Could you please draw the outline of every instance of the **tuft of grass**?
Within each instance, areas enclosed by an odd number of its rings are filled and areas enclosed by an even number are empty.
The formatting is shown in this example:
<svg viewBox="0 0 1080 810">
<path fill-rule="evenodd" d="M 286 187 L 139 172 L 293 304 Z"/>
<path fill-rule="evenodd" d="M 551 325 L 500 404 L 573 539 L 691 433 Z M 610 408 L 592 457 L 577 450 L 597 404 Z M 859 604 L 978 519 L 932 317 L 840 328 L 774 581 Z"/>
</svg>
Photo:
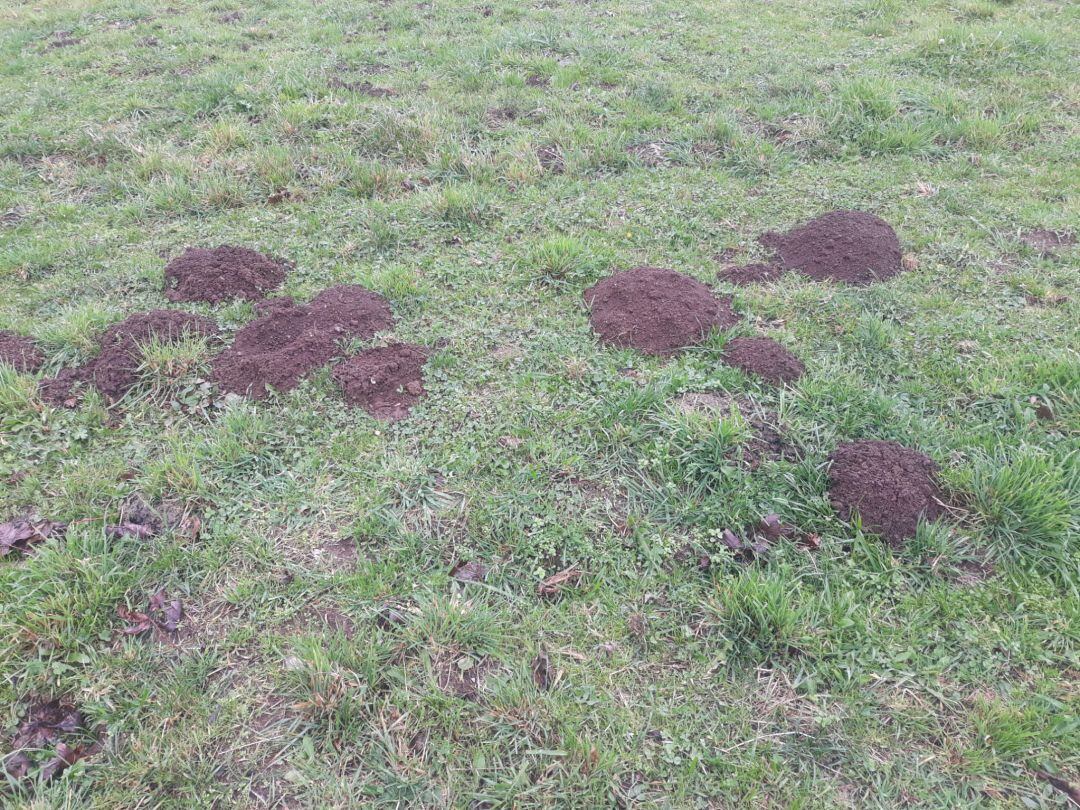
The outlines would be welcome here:
<svg viewBox="0 0 1080 810">
<path fill-rule="evenodd" d="M 1059 460 L 1034 448 L 1022 448 L 1011 456 L 998 455 L 981 457 L 975 461 L 971 475 L 971 503 L 980 521 L 985 524 L 987 536 L 995 555 L 1039 568 L 1055 569 L 1073 580 L 1077 578 L 1076 564 L 1080 548 L 1080 456 L 1074 453 Z"/>
</svg>

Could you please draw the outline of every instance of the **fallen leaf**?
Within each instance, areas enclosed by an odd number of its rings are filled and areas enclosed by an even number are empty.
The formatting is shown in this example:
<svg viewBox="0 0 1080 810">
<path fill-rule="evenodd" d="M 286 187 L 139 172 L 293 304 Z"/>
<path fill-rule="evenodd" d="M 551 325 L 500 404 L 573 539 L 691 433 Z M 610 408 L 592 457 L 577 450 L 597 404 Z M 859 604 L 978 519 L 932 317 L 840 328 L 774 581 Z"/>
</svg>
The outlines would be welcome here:
<svg viewBox="0 0 1080 810">
<path fill-rule="evenodd" d="M 467 582 L 482 582 L 486 579 L 488 568 L 483 564 L 476 561 L 465 562 L 459 563 L 451 569 L 450 576 L 458 581 Z"/>
<path fill-rule="evenodd" d="M 544 597 L 552 597 L 558 595 L 566 587 L 579 581 L 583 573 L 575 565 L 563 570 L 544 579 L 538 586 L 538 595 Z"/>
<path fill-rule="evenodd" d="M 1034 772 L 1037 778 L 1047 782 L 1055 789 L 1066 795 L 1072 804 L 1080 807 L 1080 788 L 1064 779 L 1045 771 L 1039 770 Z"/>
<path fill-rule="evenodd" d="M 117 613 L 119 617 L 130 624 L 121 631 L 127 635 L 138 635 L 153 630 L 160 634 L 175 634 L 184 615 L 182 602 L 178 599 L 168 600 L 163 589 L 150 597 L 146 612 L 134 611 L 123 605 L 118 606 Z"/>
<path fill-rule="evenodd" d="M 32 545 L 42 542 L 55 534 L 59 534 L 66 530 L 68 524 L 56 522 L 28 519 L 20 519 L 0 524 L 0 556 L 5 556 L 11 552 L 28 553 Z"/>
</svg>

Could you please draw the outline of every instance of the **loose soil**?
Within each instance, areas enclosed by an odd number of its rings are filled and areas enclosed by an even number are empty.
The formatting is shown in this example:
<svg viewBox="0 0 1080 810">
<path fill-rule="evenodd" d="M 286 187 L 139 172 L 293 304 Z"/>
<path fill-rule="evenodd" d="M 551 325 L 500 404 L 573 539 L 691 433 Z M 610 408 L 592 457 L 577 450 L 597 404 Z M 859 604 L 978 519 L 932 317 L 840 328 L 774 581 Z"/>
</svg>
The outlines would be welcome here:
<svg viewBox="0 0 1080 810">
<path fill-rule="evenodd" d="M 1023 243 L 1035 250 L 1042 256 L 1046 257 L 1054 255 L 1059 248 L 1071 246 L 1077 243 L 1076 235 L 1067 231 L 1059 231 L 1044 229 L 1035 229 L 1023 233 L 1020 238 Z"/>
<path fill-rule="evenodd" d="M 805 372 L 804 364 L 780 343 L 768 337 L 740 337 L 730 341 L 725 345 L 722 358 L 725 363 L 762 378 L 767 381 L 778 385 L 795 381 Z"/>
<path fill-rule="evenodd" d="M 833 211 L 816 218 L 802 226 L 782 234 L 770 233 L 762 235 L 759 240 L 765 247 L 773 250 L 784 268 L 802 273 L 817 280 L 829 280 L 856 285 L 864 285 L 885 280 L 902 271 L 902 253 L 896 233 L 888 223 L 873 215 L 856 211 Z"/>
<path fill-rule="evenodd" d="M 377 332 L 392 326 L 393 320 L 389 305 L 381 296 L 357 285 L 341 285 L 324 290 L 307 305 L 296 304 L 289 298 L 272 299 L 259 306 L 261 316 L 238 332 L 232 345 L 214 360 L 212 378 L 222 390 L 258 399 L 267 396 L 272 389 L 284 392 L 292 389 L 306 376 L 327 363 L 338 354 L 338 341 L 353 339 L 370 339 Z"/>
<path fill-rule="evenodd" d="M 205 302 L 215 304 L 235 299 L 260 300 L 269 291 L 280 285 L 285 280 L 285 268 L 279 263 L 259 252 L 242 247 L 224 245 L 212 249 L 189 248 L 165 267 L 166 298 L 175 302 Z"/>
<path fill-rule="evenodd" d="M 350 405 L 359 406 L 378 419 L 396 421 L 406 417 L 425 392 L 423 385 L 423 367 L 429 353 L 422 347 L 409 344 L 393 344 L 389 346 L 369 350 L 352 357 L 335 367 L 333 377 L 343 389 L 345 398 Z"/>
<path fill-rule="evenodd" d="M 880 535 L 895 546 L 914 535 L 920 519 L 933 520 L 943 515 L 942 495 L 937 482 L 937 465 L 924 454 L 891 441 L 861 440 L 840 445 L 830 457 L 829 495 L 834 508 L 841 518 L 847 520 L 858 514 L 864 527 Z"/>
<path fill-rule="evenodd" d="M 45 360 L 44 355 L 32 340 L 9 331 L 0 330 L 0 363 L 5 363 L 10 365 L 20 372 L 34 372 L 40 369 Z"/>
<path fill-rule="evenodd" d="M 741 286 L 771 281 L 777 279 L 783 275 L 786 270 L 777 264 L 759 263 L 753 263 L 741 266 L 730 266 L 719 272 L 718 279 Z"/>
<path fill-rule="evenodd" d="M 715 328 L 727 328 L 738 323 L 739 318 L 731 309 L 729 299 L 716 297 L 709 287 L 696 280 L 672 270 L 654 267 L 640 267 L 606 277 L 583 294 L 591 310 L 590 316 L 593 328 L 604 342 L 617 346 L 634 348 L 649 354 L 666 355 L 700 342 Z"/>
<path fill-rule="evenodd" d="M 477 701 L 483 689 L 485 677 L 495 667 L 494 663 L 485 658 L 477 658 L 469 654 L 447 650 L 433 657 L 432 664 L 438 686 L 443 692 L 471 701 Z"/>
<path fill-rule="evenodd" d="M 138 382 L 140 366 L 142 362 L 142 346 L 155 339 L 164 343 L 176 343 L 187 337 L 216 337 L 219 331 L 215 323 L 206 317 L 170 310 L 152 310 L 134 315 L 106 330 L 100 342 L 101 350 L 97 357 L 80 367 L 63 370 L 57 377 L 42 381 L 40 387 L 43 399 L 52 404 L 74 405 L 73 390 L 79 384 L 93 384 L 111 403 L 119 400 Z"/>
</svg>

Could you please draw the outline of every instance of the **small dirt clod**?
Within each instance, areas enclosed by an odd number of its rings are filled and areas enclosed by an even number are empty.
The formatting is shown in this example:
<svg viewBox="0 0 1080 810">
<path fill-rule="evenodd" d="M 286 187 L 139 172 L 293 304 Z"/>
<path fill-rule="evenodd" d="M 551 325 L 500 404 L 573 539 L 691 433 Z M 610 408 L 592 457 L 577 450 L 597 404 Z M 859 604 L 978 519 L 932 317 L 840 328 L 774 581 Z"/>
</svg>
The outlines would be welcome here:
<svg viewBox="0 0 1080 810">
<path fill-rule="evenodd" d="M 933 520 L 943 515 L 942 495 L 937 482 L 937 465 L 924 454 L 891 441 L 861 440 L 840 445 L 830 457 L 829 494 L 833 507 L 841 518 L 847 520 L 858 514 L 864 527 L 880 535 L 893 545 L 898 545 L 915 534 L 920 519 Z"/>
<path fill-rule="evenodd" d="M 666 355 L 700 342 L 715 328 L 727 328 L 736 324 L 740 318 L 732 311 L 729 299 L 716 297 L 710 288 L 698 281 L 673 270 L 646 266 L 614 274 L 602 280 L 583 294 L 591 310 L 590 317 L 594 329 L 603 341 L 616 346 L 634 348 L 649 354 Z"/>
</svg>

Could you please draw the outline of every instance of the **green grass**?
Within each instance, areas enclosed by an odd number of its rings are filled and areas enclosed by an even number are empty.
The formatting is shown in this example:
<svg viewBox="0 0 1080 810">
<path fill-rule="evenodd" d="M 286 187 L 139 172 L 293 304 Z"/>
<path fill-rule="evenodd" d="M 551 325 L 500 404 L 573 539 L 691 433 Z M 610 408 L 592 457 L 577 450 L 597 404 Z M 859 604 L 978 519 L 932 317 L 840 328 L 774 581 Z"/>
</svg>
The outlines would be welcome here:
<svg viewBox="0 0 1080 810">
<path fill-rule="evenodd" d="M 0 800 L 11 807 L 868 807 L 1055 807 L 1067 802 L 1038 772 L 1080 783 L 1077 672 L 1080 668 L 1080 266 L 1075 246 L 1044 257 L 1018 239 L 1029 228 L 1078 230 L 1080 8 L 1058 0 L 776 0 L 770 3 L 516 2 L 190 2 L 0 3 L 0 326 L 34 336 L 47 353 L 46 374 L 93 356 L 103 330 L 130 314 L 163 305 L 163 265 L 189 245 L 242 244 L 294 262 L 282 292 L 305 300 L 333 283 L 363 283 L 392 302 L 395 339 L 433 346 L 424 399 L 408 421 L 389 427 L 345 407 L 327 371 L 261 404 L 220 397 L 206 381 L 211 345 L 147 346 L 141 383 L 117 410 L 92 392 L 75 411 L 44 407 L 31 377 L 0 367 L 0 522 L 29 511 L 73 525 L 29 556 L 0 559 L 0 752 L 30 701 L 63 697 L 106 733 L 104 748 L 48 784 L 12 784 Z M 605 274 L 640 264 L 672 267 L 734 295 L 743 324 L 667 361 L 597 345 L 580 293 Z M 756 237 L 839 207 L 870 210 L 895 224 L 912 270 L 886 284 L 853 290 L 789 277 L 757 288 L 727 289 L 714 278 L 722 264 L 760 259 Z M 889 438 L 928 452 L 939 464 L 954 510 L 898 551 L 834 516 L 826 496 L 825 460 L 839 440 Z M 734 460 L 749 438 L 746 414 L 682 409 L 684 393 L 738 395 L 778 415 L 802 457 L 764 462 L 753 474 Z M 728 336 L 771 333 L 806 361 L 807 376 L 782 393 L 718 362 Z M 181 504 L 202 517 L 201 532 L 169 531 L 149 540 L 107 534 L 130 493 Z M 734 560 L 718 538 L 773 511 L 821 539 L 818 551 L 786 540 L 753 565 Z M 159 588 L 183 600 L 187 614 L 176 644 L 120 635 L 119 605 L 141 608 Z M 250 303 L 189 307 L 233 331 L 255 316 Z M 542 580 L 575 565 L 581 576 L 554 598 L 537 595 Z M 530 665 L 543 648 L 559 676 L 548 691 L 535 686 Z M 490 568 L 484 584 L 457 583 L 449 571 L 468 559 Z M 477 701 L 446 688 L 453 671 L 480 673 Z M 324 608 L 349 618 L 349 635 L 304 619 Z M 353 540 L 358 558 L 342 564 L 326 548 Z"/>
</svg>

